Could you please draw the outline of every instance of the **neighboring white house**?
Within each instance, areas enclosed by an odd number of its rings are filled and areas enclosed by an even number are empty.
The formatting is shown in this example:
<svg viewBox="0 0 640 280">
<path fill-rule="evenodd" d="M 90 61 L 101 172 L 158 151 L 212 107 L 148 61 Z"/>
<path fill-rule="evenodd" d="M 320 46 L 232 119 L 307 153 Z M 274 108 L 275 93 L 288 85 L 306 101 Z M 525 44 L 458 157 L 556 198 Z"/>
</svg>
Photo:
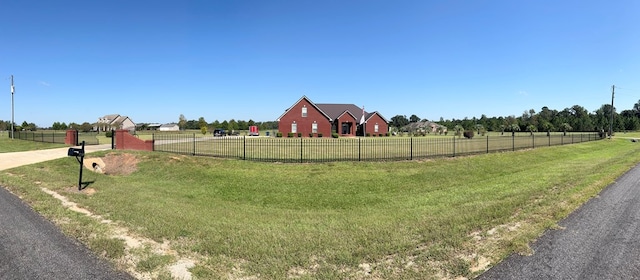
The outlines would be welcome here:
<svg viewBox="0 0 640 280">
<path fill-rule="evenodd" d="M 157 129 L 160 131 L 179 131 L 179 127 L 178 124 L 174 123 L 167 123 L 162 125 Z"/>
<path fill-rule="evenodd" d="M 98 131 L 108 131 L 114 129 L 122 129 L 131 131 L 135 131 L 136 124 L 127 116 L 122 116 L 118 114 L 113 114 L 111 115 L 106 115 L 103 117 L 99 118 L 94 129 Z"/>
</svg>

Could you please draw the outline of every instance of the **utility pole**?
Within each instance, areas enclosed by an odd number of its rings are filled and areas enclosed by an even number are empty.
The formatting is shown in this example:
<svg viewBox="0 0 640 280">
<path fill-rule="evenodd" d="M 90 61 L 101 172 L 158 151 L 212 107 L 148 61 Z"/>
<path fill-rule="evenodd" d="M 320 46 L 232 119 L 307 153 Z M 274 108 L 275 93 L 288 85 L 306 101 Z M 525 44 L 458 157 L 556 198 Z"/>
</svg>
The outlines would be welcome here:
<svg viewBox="0 0 640 280">
<path fill-rule="evenodd" d="M 615 85 L 612 85 L 612 93 L 611 110 L 611 116 L 609 132 L 609 139 L 613 139 L 612 138 L 613 129 L 612 131 L 614 116 L 614 101 Z"/>
<path fill-rule="evenodd" d="M 14 88 L 13 75 L 11 75 L 11 107 L 12 112 L 11 125 L 11 138 L 14 139 L 14 93 L 15 89 Z"/>
</svg>

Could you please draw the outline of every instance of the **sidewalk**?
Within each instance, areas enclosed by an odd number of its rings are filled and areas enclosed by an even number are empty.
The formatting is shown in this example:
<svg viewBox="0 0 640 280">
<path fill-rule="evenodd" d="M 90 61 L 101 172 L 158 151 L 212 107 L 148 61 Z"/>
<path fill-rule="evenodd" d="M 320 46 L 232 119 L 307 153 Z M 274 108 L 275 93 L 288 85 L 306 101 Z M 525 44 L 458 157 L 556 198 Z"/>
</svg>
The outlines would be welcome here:
<svg viewBox="0 0 640 280">
<path fill-rule="evenodd" d="M 12 168 L 51 160 L 61 158 L 67 157 L 67 152 L 69 148 L 65 147 L 66 148 L 61 148 L 41 150 L 6 153 L 0 153 L 0 171 Z M 101 145 L 89 145 L 85 146 L 85 153 L 89 153 L 98 151 L 111 150 L 111 144 L 103 144 Z"/>
</svg>

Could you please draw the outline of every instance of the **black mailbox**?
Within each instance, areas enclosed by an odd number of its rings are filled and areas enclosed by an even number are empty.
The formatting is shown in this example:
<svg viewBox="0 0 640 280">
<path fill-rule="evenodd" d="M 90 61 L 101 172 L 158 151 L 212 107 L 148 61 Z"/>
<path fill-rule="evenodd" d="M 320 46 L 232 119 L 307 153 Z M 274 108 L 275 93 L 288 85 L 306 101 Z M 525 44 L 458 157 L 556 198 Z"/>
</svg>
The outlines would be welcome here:
<svg viewBox="0 0 640 280">
<path fill-rule="evenodd" d="M 84 149 L 74 148 L 69 148 L 68 152 L 68 156 L 73 156 L 80 157 L 84 156 Z"/>
<path fill-rule="evenodd" d="M 68 156 L 72 156 L 76 157 L 77 160 L 80 165 L 79 173 L 78 188 L 79 191 L 82 190 L 82 179 L 83 167 L 83 163 L 85 152 L 85 141 L 82 141 L 82 143 L 81 148 L 69 148 L 68 152 Z"/>
</svg>

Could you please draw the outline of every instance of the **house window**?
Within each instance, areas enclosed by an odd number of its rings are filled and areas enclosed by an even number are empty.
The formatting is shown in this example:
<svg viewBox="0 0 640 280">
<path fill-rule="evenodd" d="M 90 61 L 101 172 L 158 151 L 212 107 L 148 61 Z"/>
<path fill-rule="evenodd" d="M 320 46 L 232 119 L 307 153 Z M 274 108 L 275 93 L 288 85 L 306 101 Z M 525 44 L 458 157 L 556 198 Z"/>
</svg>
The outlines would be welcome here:
<svg viewBox="0 0 640 280">
<path fill-rule="evenodd" d="M 293 133 L 297 133 L 297 125 L 295 122 L 291 124 L 291 132 Z"/>
<path fill-rule="evenodd" d="M 318 133 L 318 126 L 316 122 L 315 121 L 312 125 L 312 133 Z"/>
<path fill-rule="evenodd" d="M 374 125 L 374 132 L 377 133 L 379 132 L 379 127 L 377 123 Z"/>
<path fill-rule="evenodd" d="M 307 117 L 307 110 L 306 106 L 303 106 L 302 109 L 302 117 Z"/>
</svg>

